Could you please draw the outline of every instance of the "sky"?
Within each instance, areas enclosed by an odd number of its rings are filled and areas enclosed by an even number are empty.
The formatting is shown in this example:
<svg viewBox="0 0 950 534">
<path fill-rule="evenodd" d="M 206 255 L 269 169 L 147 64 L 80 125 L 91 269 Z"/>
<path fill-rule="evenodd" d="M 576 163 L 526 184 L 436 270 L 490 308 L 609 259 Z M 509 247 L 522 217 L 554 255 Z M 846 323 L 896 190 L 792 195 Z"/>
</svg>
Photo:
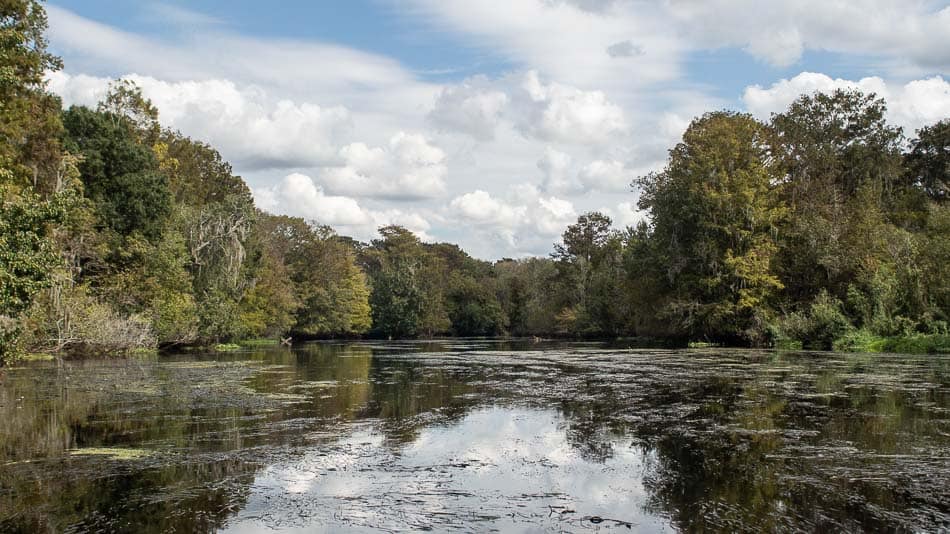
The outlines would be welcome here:
<svg viewBox="0 0 950 534">
<path fill-rule="evenodd" d="M 380 226 L 399 223 L 429 242 L 452 241 L 482 260 L 547 254 L 579 213 L 596 210 L 608 214 L 619 229 L 646 218 L 637 208 L 636 177 L 662 169 L 667 156 L 693 118 L 720 108 L 747 112 L 764 121 L 804 93 L 853 87 L 885 97 L 890 120 L 912 138 L 917 129 L 950 116 L 950 0 L 505 0 L 190 1 L 60 0 L 48 3 L 50 49 L 64 59 L 65 70 L 49 74 L 49 86 L 67 105 L 95 105 L 116 77 L 134 80 L 159 109 L 161 124 L 215 146 L 249 184 L 259 208 L 331 225 L 340 233 L 369 241 Z"/>
</svg>

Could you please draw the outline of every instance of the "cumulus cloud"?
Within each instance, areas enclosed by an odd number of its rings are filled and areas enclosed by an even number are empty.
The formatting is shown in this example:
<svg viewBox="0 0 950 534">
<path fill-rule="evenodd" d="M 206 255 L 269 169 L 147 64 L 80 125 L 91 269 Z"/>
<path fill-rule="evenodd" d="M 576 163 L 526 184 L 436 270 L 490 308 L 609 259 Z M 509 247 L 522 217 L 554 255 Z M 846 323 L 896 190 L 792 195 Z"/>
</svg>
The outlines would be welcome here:
<svg viewBox="0 0 950 534">
<path fill-rule="evenodd" d="M 343 194 L 400 200 L 407 200 L 437 197 L 445 193 L 446 185 L 444 180 L 447 170 L 445 163 L 445 153 L 439 148 L 431 144 L 422 135 L 399 132 L 392 137 L 386 147 L 370 147 L 363 143 L 352 143 L 340 149 L 339 156 L 344 164 L 325 170 L 321 177 L 324 184 L 332 191 Z"/>
<path fill-rule="evenodd" d="M 646 212 L 639 210 L 634 202 L 621 202 L 614 208 L 602 208 L 600 211 L 611 217 L 614 227 L 619 228 L 635 227 L 639 222 L 648 220 Z"/>
<path fill-rule="evenodd" d="M 450 204 L 451 209 L 461 218 L 471 223 L 487 225 L 493 225 L 505 228 L 513 228 L 523 223 L 527 216 L 527 206 L 512 205 L 494 198 L 487 192 L 480 190 L 475 191 L 463 194 L 453 199 Z"/>
<path fill-rule="evenodd" d="M 160 111 L 160 120 L 164 125 L 215 145 L 225 157 L 241 167 L 252 169 L 273 168 L 292 168 L 325 164 L 335 157 L 339 138 L 350 130 L 350 112 L 342 106 L 325 107 L 312 103 L 273 98 L 262 89 L 251 86 L 240 87 L 232 81 L 216 79 L 174 82 L 167 82 L 150 77 L 133 74 L 123 77 L 136 83 Z M 62 97 L 65 104 L 95 105 L 107 92 L 110 79 L 56 72 L 48 75 L 49 88 Z"/>
<path fill-rule="evenodd" d="M 537 71 L 532 70 L 519 74 L 512 74 L 493 80 L 480 76 L 443 88 L 428 116 L 430 122 L 444 131 L 467 133 L 479 141 L 493 140 L 497 126 L 503 123 L 510 125 L 526 137 L 543 141 L 582 145 L 601 145 L 611 142 L 627 131 L 628 125 L 622 108 L 609 100 L 603 91 L 585 91 L 575 87 L 555 82 L 544 82 Z"/>
<path fill-rule="evenodd" d="M 578 143 L 607 143 L 628 128 L 623 111 L 619 106 L 610 102 L 602 91 L 586 91 L 554 82 L 543 84 L 537 71 L 530 71 L 524 75 L 521 87 L 531 101 L 525 107 L 526 114 L 519 127 L 526 133 L 545 140 Z"/>
<path fill-rule="evenodd" d="M 500 90 L 490 88 L 488 80 L 482 76 L 454 86 L 445 87 L 441 92 L 428 116 L 431 122 L 437 127 L 445 131 L 466 133 L 479 140 L 486 141 L 494 138 L 495 130 L 509 101 L 507 94 Z"/>
<path fill-rule="evenodd" d="M 543 174 L 542 186 L 545 191 L 552 192 L 572 192 L 580 189 L 580 185 L 571 173 L 572 160 L 571 156 L 547 146 L 544 156 L 537 162 L 537 167 Z"/>
<path fill-rule="evenodd" d="M 273 186 L 253 189 L 255 203 L 264 211 L 301 217 L 309 221 L 332 226 L 348 234 L 361 239 L 370 239 L 376 235 L 376 228 L 391 224 L 398 224 L 412 231 L 423 240 L 429 241 L 433 238 L 426 232 L 432 227 L 426 218 L 415 212 L 396 209 L 373 210 L 362 207 L 354 198 L 326 194 L 321 186 L 315 183 L 311 177 L 298 173 L 291 173 Z"/>
<path fill-rule="evenodd" d="M 449 218 L 462 225 L 475 224 L 475 232 L 484 237 L 498 239 L 505 248 L 522 253 L 536 253 L 550 248 L 551 239 L 562 233 L 565 227 L 576 220 L 577 213 L 571 201 L 551 195 L 543 195 L 534 187 L 528 184 L 521 184 L 511 188 L 506 198 L 498 198 L 482 190 L 477 190 L 457 196 L 449 203 Z"/>
<path fill-rule="evenodd" d="M 906 133 L 912 135 L 915 130 L 950 116 L 950 84 L 939 76 L 901 84 L 889 83 L 878 77 L 867 77 L 856 81 L 832 78 L 822 73 L 803 72 L 791 79 L 783 79 L 766 88 L 756 85 L 747 87 L 742 98 L 748 111 L 761 120 L 767 120 L 772 113 L 783 112 L 799 95 L 817 92 L 828 92 L 838 89 L 855 89 L 867 93 L 874 93 L 886 100 L 888 104 L 888 120 L 904 129 Z"/>
<path fill-rule="evenodd" d="M 349 226 L 367 224 L 372 220 L 368 213 L 353 198 L 327 195 L 319 185 L 315 184 L 310 177 L 299 173 L 292 173 L 272 187 L 253 190 L 258 207 L 266 211 L 298 216 L 324 224 Z"/>
<path fill-rule="evenodd" d="M 630 190 L 630 185 L 636 175 L 630 172 L 622 162 L 615 160 L 595 160 L 582 168 L 579 174 L 580 183 L 587 190 L 613 191 L 620 192 Z"/>
</svg>

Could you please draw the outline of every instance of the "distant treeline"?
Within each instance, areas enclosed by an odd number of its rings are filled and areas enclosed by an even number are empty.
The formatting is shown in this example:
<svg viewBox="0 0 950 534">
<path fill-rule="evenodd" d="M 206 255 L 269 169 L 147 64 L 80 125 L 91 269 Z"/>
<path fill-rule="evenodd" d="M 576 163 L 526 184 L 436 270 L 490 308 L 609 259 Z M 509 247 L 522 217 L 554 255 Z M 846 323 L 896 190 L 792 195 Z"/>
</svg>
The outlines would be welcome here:
<svg viewBox="0 0 950 534">
<path fill-rule="evenodd" d="M 565 231 L 550 257 L 487 262 L 474 259 L 453 244 L 425 244 L 398 225 L 380 228 L 380 238 L 364 244 L 302 219 L 265 213 L 255 208 L 249 189 L 213 147 L 159 126 L 158 111 L 130 82 L 117 81 L 96 109 L 75 106 L 63 111 L 60 100 L 45 89 L 44 74 L 62 66 L 46 49 L 44 9 L 34 0 L 12 0 L 0 5 L 0 311 L 0 362 L 21 351 L 113 352 L 264 337 L 396 337 L 527 335 L 586 337 L 640 336 L 758 346 L 795 342 L 814 348 L 843 348 L 901 336 L 946 339 L 950 300 L 950 211 L 947 204 L 950 169 L 950 119 L 922 129 L 910 140 L 885 120 L 885 102 L 873 95 L 843 91 L 803 96 L 765 124 L 742 112 L 712 112 L 695 119 L 671 154 L 664 171 L 639 178 L 640 204 L 650 221 L 618 232 L 603 213 L 586 213 Z"/>
</svg>

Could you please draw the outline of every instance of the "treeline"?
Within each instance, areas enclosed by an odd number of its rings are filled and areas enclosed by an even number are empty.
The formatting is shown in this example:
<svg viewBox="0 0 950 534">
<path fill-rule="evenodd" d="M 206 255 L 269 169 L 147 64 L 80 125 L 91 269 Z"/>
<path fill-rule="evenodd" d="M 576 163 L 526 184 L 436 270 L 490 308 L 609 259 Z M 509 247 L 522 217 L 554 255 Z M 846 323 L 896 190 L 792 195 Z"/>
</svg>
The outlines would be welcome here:
<svg viewBox="0 0 950 534">
<path fill-rule="evenodd" d="M 35 0 L 14 0 L 0 5 L 0 361 L 22 351 L 111 352 L 147 348 L 210 344 L 257 337 L 393 337 L 528 335 L 584 337 L 641 336 L 759 346 L 796 342 L 814 348 L 887 348 L 888 338 L 924 338 L 946 343 L 950 296 L 950 214 L 947 203 L 950 168 L 950 120 L 920 130 L 911 141 L 885 120 L 885 103 L 874 96 L 845 91 L 804 96 L 766 124 L 738 112 L 712 112 L 693 121 L 662 171 L 639 179 L 640 203 L 650 222 L 617 232 L 603 213 L 586 213 L 567 229 L 550 257 L 487 262 L 474 259 L 453 244 L 425 244 L 401 226 L 381 227 L 379 239 L 363 244 L 301 219 L 257 211 L 248 188 L 213 147 L 159 126 L 157 111 L 133 84 L 118 80 L 95 109 L 74 106 L 66 110 L 44 85 L 44 73 L 62 66 L 46 49 L 44 11 Z"/>
</svg>

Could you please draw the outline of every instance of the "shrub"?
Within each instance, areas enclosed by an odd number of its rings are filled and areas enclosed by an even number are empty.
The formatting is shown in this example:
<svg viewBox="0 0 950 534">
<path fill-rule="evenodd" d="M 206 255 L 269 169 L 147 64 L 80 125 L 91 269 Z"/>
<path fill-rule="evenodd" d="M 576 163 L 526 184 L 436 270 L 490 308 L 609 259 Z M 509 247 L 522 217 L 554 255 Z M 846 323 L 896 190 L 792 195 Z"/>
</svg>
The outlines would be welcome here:
<svg viewBox="0 0 950 534">
<path fill-rule="evenodd" d="M 794 312 L 787 315 L 779 321 L 778 328 L 782 335 L 779 339 L 788 339 L 800 341 L 805 349 L 831 350 L 834 346 L 834 342 L 850 330 L 852 326 L 843 312 L 840 300 L 831 296 L 827 291 L 822 290 L 809 306 L 808 313 Z"/>
</svg>

